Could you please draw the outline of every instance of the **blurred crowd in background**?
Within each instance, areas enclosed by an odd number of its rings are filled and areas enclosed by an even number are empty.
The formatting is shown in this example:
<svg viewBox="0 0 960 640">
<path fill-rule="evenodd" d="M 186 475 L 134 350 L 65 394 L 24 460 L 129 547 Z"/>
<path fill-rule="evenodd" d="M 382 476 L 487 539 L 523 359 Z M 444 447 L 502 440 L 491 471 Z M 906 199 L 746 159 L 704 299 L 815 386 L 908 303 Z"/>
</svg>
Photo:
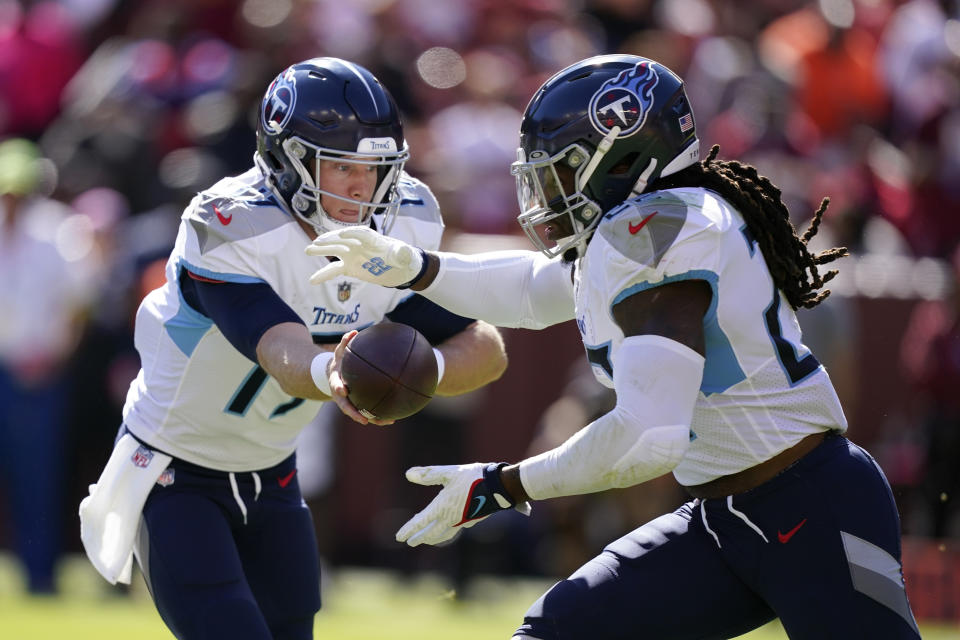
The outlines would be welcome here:
<svg viewBox="0 0 960 640">
<path fill-rule="evenodd" d="M 751 162 L 781 188 L 797 226 L 805 225 L 824 195 L 832 199 L 817 241 L 851 248 L 827 304 L 800 314 L 807 342 L 832 374 L 848 413 L 851 438 L 872 449 L 894 485 L 907 536 L 960 538 L 960 314 L 960 10 L 955 0 L 67 0 L 37 2 L 0 0 L 0 545 L 20 554 L 31 592 L 54 592 L 57 557 L 79 549 L 76 506 L 109 454 L 127 387 L 140 365 L 131 338 L 133 314 L 144 294 L 160 284 L 182 210 L 196 192 L 252 165 L 256 109 L 267 83 L 291 62 L 327 54 L 366 65 L 390 89 L 401 107 L 412 157 L 406 168 L 431 186 L 442 203 L 450 247 L 524 246 L 509 163 L 515 158 L 521 114 L 534 90 L 558 69 L 593 54 L 623 52 L 655 58 L 685 78 L 703 149 L 719 143 L 721 156 Z M 371 563 L 413 570 L 451 565 L 460 579 L 478 565 L 544 575 L 563 575 L 596 552 L 595 544 L 680 503 L 682 495 L 669 476 L 639 489 L 539 504 L 530 520 L 505 517 L 480 527 L 446 550 L 412 551 L 392 542 L 392 530 L 432 495 L 405 487 L 401 471 L 406 464 L 517 458 L 557 443 L 607 407 L 611 399 L 587 377 L 581 353 L 554 350 L 547 338 L 509 330 L 510 372 L 501 381 L 462 400 L 442 402 L 395 428 L 358 435 L 331 413 L 321 413 L 301 449 L 302 474 L 311 477 L 315 514 L 333 539 L 320 541 L 330 562 Z M 374 488 L 355 470 L 380 464 Z M 512 551 L 497 543 L 505 535 L 523 542 Z"/>
</svg>

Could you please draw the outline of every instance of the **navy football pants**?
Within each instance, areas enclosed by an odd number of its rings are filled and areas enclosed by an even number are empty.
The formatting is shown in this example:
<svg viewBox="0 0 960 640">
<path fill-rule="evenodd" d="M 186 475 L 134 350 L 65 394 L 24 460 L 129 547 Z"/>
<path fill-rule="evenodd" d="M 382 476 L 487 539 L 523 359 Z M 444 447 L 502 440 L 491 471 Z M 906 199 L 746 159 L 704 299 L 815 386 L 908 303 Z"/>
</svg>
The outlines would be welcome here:
<svg viewBox="0 0 960 640">
<path fill-rule="evenodd" d="M 754 489 L 731 497 L 689 502 L 675 512 L 657 518 L 607 546 L 601 554 L 549 590 L 529 610 L 516 636 L 553 640 L 576 639 L 686 640 L 736 637 L 777 617 L 793 640 L 918 639 L 919 634 L 904 591 L 900 562 L 899 518 L 888 483 L 870 455 L 841 436 L 829 436 L 816 449 L 770 481 Z"/>
<path fill-rule="evenodd" d="M 314 616 L 320 607 L 320 567 L 311 514 L 302 499 L 296 476 L 295 455 L 275 467 L 257 472 L 231 474 L 206 469 L 174 459 L 169 468 L 173 470 L 173 484 L 154 487 L 146 503 L 135 552 L 161 618 L 180 640 L 215 640 L 238 637 L 247 640 L 309 640 L 312 636 Z"/>
</svg>

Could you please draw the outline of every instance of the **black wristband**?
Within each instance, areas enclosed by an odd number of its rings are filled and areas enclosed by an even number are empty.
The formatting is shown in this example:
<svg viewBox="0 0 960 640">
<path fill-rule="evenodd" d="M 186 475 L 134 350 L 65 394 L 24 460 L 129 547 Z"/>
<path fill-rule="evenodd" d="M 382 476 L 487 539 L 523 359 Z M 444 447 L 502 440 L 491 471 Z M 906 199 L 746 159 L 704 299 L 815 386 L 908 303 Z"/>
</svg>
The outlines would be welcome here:
<svg viewBox="0 0 960 640">
<path fill-rule="evenodd" d="M 483 474 L 483 479 L 489 490 L 493 493 L 499 494 L 510 503 L 510 507 L 514 507 L 517 503 L 516 499 L 507 491 L 502 481 L 500 471 L 510 463 L 504 462 L 488 464 L 484 469 Z"/>
<path fill-rule="evenodd" d="M 423 248 L 417 248 L 421 255 L 422 261 L 421 268 L 414 278 L 403 284 L 395 286 L 396 289 L 408 289 L 423 277 L 428 267 L 429 263 L 427 255 Z"/>
</svg>

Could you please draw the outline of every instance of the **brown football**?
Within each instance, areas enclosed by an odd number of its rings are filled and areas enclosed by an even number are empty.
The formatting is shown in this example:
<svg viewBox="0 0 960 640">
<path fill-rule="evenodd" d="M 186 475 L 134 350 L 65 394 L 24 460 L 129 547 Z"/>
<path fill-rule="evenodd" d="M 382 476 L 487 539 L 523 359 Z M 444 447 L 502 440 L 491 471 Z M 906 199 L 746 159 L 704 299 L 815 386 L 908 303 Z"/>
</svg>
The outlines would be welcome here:
<svg viewBox="0 0 960 640">
<path fill-rule="evenodd" d="M 348 391 L 348 398 L 366 417 L 384 420 L 395 420 L 407 417 L 423 409 L 433 396 L 437 387 L 438 367 L 432 347 L 425 337 L 412 327 L 400 323 L 382 322 L 361 330 L 348 345 L 340 366 L 340 372 Z"/>
</svg>

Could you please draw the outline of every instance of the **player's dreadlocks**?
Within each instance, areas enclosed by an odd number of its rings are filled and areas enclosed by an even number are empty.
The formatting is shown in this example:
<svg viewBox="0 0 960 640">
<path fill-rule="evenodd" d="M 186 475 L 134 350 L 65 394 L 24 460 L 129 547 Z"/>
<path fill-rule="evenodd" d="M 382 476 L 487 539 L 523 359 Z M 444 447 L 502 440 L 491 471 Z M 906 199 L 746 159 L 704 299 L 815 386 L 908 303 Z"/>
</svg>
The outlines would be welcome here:
<svg viewBox="0 0 960 640">
<path fill-rule="evenodd" d="M 836 247 L 812 255 L 806 244 L 817 232 L 823 215 L 829 203 L 829 197 L 823 199 L 806 231 L 800 237 L 790 221 L 788 211 L 781 198 L 781 191 L 766 177 L 759 175 L 755 167 L 732 160 L 716 161 L 720 145 L 714 145 L 705 160 L 675 174 L 660 178 L 648 190 L 687 187 L 701 187 L 714 191 L 735 206 L 742 214 L 750 231 L 757 241 L 776 285 L 783 292 L 794 309 L 801 307 L 812 308 L 829 296 L 830 290 L 821 288 L 837 274 L 837 270 L 831 270 L 821 277 L 817 267 L 848 255 L 846 247 Z"/>
</svg>

